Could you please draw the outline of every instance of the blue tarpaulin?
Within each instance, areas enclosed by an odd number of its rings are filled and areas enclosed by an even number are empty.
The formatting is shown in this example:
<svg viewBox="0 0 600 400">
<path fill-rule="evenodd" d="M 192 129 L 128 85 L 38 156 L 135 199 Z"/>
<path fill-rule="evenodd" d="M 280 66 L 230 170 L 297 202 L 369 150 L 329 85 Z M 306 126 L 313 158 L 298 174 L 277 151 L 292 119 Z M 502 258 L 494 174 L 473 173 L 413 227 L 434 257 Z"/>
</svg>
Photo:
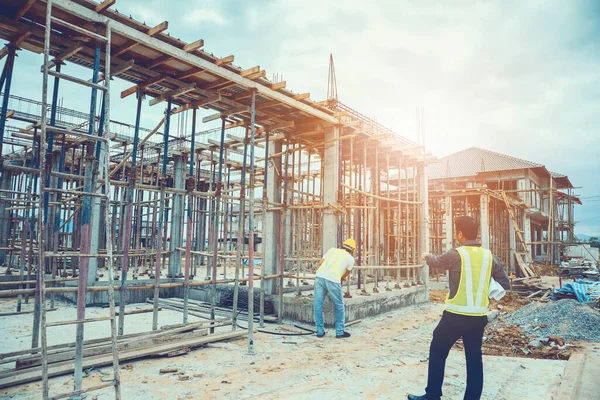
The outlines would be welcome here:
<svg viewBox="0 0 600 400">
<path fill-rule="evenodd" d="M 552 293 L 552 299 L 557 300 L 566 295 L 573 295 L 580 302 L 587 302 L 595 300 L 591 296 L 587 294 L 588 289 L 592 288 L 595 293 L 600 287 L 600 282 L 586 281 L 581 279 L 576 282 L 571 282 L 565 283 L 562 287 L 558 289 L 554 289 Z"/>
</svg>

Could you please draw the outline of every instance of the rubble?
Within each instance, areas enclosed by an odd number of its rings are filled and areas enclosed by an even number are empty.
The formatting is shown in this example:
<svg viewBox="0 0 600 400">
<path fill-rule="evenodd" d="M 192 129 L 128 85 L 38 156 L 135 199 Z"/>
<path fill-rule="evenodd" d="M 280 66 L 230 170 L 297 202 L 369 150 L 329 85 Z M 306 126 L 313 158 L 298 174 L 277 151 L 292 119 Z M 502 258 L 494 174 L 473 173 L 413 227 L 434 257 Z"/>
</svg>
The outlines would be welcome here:
<svg viewBox="0 0 600 400">
<path fill-rule="evenodd" d="M 562 338 L 555 336 L 537 337 L 533 335 L 528 335 L 521 329 L 515 325 L 507 325 L 503 323 L 496 323 L 487 325 L 482 346 L 483 355 L 506 356 L 542 359 L 554 359 L 567 360 L 577 347 L 570 343 L 565 342 Z M 461 349 L 465 348 L 461 340 L 454 347 Z"/>
<path fill-rule="evenodd" d="M 551 335 L 559 336 L 565 339 L 596 341 L 600 341 L 600 313 L 588 306 L 571 299 L 564 299 L 562 300 L 545 303 L 533 302 L 514 312 L 501 318 L 508 324 L 513 324 L 523 329 L 526 334 L 533 334 L 544 337 Z"/>
</svg>

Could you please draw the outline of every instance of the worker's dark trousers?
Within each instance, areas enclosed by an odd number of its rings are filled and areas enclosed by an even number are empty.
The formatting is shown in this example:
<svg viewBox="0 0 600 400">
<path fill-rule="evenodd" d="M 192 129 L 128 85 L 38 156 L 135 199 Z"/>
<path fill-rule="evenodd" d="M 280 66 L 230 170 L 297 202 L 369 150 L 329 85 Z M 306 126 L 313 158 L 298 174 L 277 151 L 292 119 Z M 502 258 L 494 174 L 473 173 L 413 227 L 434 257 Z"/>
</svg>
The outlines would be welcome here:
<svg viewBox="0 0 600 400">
<path fill-rule="evenodd" d="M 446 360 L 450 350 L 457 340 L 462 337 L 465 350 L 467 374 L 467 385 L 464 400 L 476 400 L 480 399 L 483 387 L 482 340 L 488 316 L 465 316 L 444 311 L 441 319 L 433 334 L 429 356 L 428 381 L 426 392 L 428 399 L 438 400 L 442 395 L 442 387 Z"/>
</svg>

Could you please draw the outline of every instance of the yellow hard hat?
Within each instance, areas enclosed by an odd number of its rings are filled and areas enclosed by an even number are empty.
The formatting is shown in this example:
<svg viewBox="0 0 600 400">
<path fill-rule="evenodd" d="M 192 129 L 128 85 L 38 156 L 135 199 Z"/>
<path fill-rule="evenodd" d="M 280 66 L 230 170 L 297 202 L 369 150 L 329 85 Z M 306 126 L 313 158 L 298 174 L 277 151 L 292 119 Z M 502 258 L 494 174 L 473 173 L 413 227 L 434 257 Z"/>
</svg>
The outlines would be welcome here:
<svg viewBox="0 0 600 400">
<path fill-rule="evenodd" d="M 354 239 L 350 238 L 348 238 L 343 242 L 342 247 L 346 248 L 352 251 L 354 251 L 356 248 L 356 243 Z"/>
</svg>

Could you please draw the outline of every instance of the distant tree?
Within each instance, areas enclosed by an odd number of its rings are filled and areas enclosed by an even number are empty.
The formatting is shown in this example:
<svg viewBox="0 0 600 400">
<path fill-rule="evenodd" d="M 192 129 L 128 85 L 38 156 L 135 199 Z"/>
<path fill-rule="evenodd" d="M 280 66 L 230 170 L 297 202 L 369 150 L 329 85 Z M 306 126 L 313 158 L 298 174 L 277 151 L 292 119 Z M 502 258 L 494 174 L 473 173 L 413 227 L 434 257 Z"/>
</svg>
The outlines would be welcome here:
<svg viewBox="0 0 600 400">
<path fill-rule="evenodd" d="M 590 247 L 599 248 L 600 248 L 600 241 L 598 237 L 590 237 L 589 242 L 590 243 Z"/>
</svg>

